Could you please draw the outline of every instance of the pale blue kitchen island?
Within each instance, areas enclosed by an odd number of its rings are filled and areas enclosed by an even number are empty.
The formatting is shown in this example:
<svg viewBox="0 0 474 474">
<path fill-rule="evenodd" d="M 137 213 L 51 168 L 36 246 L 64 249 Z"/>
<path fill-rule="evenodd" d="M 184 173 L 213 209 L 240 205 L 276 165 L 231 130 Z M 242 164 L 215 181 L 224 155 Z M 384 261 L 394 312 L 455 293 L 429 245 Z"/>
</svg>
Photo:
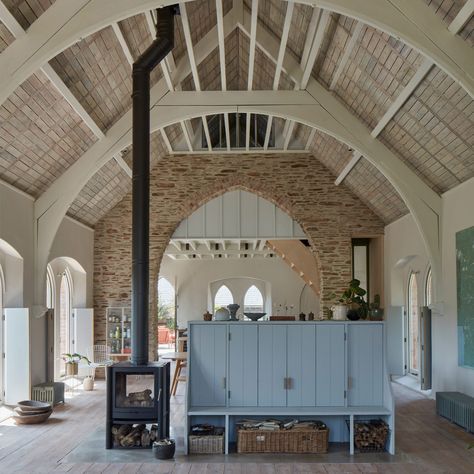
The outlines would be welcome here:
<svg viewBox="0 0 474 474">
<path fill-rule="evenodd" d="M 193 321 L 188 324 L 189 345 L 188 380 L 186 398 L 186 432 L 195 423 L 208 423 L 225 427 L 225 453 L 229 453 L 229 444 L 235 441 L 235 422 L 243 418 L 270 417 L 274 418 L 317 419 L 326 423 L 330 429 L 330 442 L 348 442 L 350 454 L 354 453 L 353 429 L 356 420 L 382 419 L 388 423 L 391 433 L 387 451 L 394 455 L 394 402 L 388 376 L 386 360 L 385 326 L 383 322 L 362 321 L 260 322 L 236 321 L 217 322 Z M 185 436 L 185 447 L 187 453 L 187 436 Z"/>
</svg>

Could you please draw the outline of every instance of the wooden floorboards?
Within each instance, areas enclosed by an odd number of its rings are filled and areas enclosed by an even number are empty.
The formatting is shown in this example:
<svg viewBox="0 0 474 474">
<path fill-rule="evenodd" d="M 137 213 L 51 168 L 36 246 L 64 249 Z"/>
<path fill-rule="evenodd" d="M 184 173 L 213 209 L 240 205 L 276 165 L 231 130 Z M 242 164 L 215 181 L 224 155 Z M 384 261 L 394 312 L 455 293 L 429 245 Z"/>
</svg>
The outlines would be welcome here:
<svg viewBox="0 0 474 474">
<path fill-rule="evenodd" d="M 396 439 L 397 453 L 392 462 L 371 462 L 371 454 L 355 456 L 350 462 L 339 463 L 323 462 L 330 458 L 316 457 L 316 462 L 301 462 L 302 458 L 296 455 L 287 457 L 286 462 L 274 462 L 271 455 L 261 456 L 259 462 L 249 462 L 237 455 L 216 458 L 216 462 L 212 462 L 212 456 L 177 457 L 178 462 L 108 463 L 81 462 L 67 463 L 68 455 L 84 440 L 105 423 L 105 401 L 103 384 L 99 384 L 98 389 L 93 392 L 79 392 L 64 405 L 56 408 L 47 424 L 16 427 L 10 419 L 0 423 L 0 473 L 48 473 L 57 472 L 78 473 L 111 473 L 226 474 L 354 473 L 391 473 L 424 474 L 451 473 L 455 474 L 474 473 L 474 436 L 436 415 L 434 402 L 402 386 L 393 384 L 397 402 L 396 422 Z M 172 422 L 176 425 L 182 424 L 184 413 L 183 408 L 182 383 L 175 401 Z"/>
</svg>

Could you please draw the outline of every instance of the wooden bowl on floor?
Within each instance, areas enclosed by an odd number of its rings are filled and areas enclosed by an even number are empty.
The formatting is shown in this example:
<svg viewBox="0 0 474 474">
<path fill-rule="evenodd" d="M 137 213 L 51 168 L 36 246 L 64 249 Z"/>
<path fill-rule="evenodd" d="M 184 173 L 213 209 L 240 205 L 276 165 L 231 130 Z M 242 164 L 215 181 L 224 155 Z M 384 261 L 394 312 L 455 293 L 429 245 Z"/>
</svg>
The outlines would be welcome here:
<svg viewBox="0 0 474 474">
<path fill-rule="evenodd" d="M 29 412 L 32 414 L 36 413 L 37 414 L 46 412 L 52 410 L 52 407 L 50 403 L 43 402 L 31 400 L 25 400 L 17 403 L 18 407 L 20 408 L 22 412 Z"/>
<path fill-rule="evenodd" d="M 47 420 L 53 411 L 51 410 L 45 413 L 30 413 L 22 412 L 21 409 L 16 408 L 13 417 L 16 424 L 36 424 L 41 423 Z"/>
</svg>

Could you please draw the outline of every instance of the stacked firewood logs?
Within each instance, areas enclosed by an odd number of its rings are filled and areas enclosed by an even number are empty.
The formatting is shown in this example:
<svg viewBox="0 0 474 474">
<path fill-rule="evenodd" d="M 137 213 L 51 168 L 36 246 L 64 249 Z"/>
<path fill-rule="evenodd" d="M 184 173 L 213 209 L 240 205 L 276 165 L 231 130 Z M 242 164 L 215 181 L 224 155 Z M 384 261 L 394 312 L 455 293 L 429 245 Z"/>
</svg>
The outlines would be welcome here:
<svg viewBox="0 0 474 474">
<path fill-rule="evenodd" d="M 133 392 L 128 394 L 128 396 L 123 396 L 119 395 L 117 398 L 118 404 L 122 407 L 152 407 L 154 402 L 152 395 L 152 391 L 149 389 L 139 392 Z"/>
<path fill-rule="evenodd" d="M 354 442 L 356 448 L 362 451 L 381 451 L 385 450 L 387 440 L 389 431 L 388 426 L 383 420 L 373 420 L 368 422 L 354 422 Z"/>
<path fill-rule="evenodd" d="M 145 424 L 136 424 L 138 425 L 125 424 L 121 425 L 114 425 L 112 428 L 112 434 L 114 438 L 114 444 L 124 448 L 141 447 L 145 448 L 150 447 L 152 443 L 158 439 L 158 426 L 153 424 L 149 430 Z"/>
</svg>

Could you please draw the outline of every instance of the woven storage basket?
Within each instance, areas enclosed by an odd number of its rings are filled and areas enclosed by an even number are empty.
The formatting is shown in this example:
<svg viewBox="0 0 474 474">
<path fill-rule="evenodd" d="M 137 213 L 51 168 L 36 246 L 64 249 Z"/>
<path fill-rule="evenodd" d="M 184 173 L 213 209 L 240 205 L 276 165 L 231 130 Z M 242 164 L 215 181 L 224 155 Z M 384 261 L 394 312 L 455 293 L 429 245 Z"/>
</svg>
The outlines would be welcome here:
<svg viewBox="0 0 474 474">
<path fill-rule="evenodd" d="M 189 435 L 188 441 L 189 454 L 220 454 L 224 453 L 224 435 L 217 435 L 203 436 Z"/>
<path fill-rule="evenodd" d="M 288 430 L 274 431 L 252 430 L 243 430 L 241 429 L 237 431 L 237 449 L 238 453 L 308 453 L 319 454 L 326 453 L 328 449 L 329 429 L 315 430 Z"/>
</svg>

